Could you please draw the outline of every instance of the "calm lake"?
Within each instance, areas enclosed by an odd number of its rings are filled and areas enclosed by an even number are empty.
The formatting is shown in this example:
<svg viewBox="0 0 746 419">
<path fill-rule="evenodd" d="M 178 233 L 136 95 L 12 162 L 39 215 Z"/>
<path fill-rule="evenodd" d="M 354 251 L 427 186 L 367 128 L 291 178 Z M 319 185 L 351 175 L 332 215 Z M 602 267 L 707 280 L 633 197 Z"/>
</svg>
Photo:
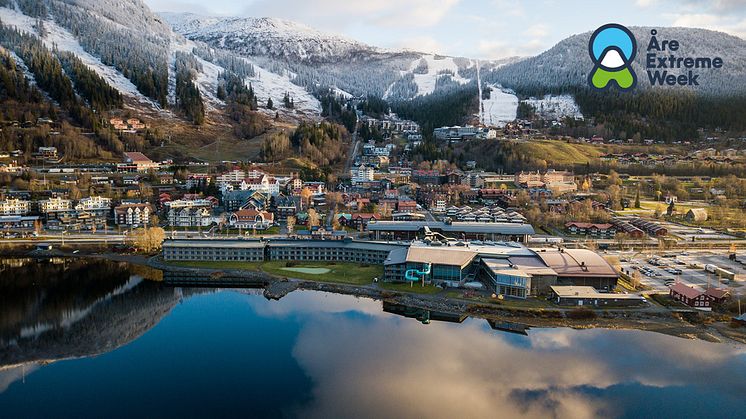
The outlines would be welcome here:
<svg viewBox="0 0 746 419">
<path fill-rule="evenodd" d="M 614 417 L 746 417 L 746 346 L 695 341 L 646 332 L 602 330 L 532 329 L 525 335 L 495 330 L 484 320 L 467 318 L 463 322 L 433 313 L 429 315 L 403 308 L 384 308 L 381 302 L 318 292 L 294 292 L 279 301 L 268 301 L 256 290 L 222 290 L 173 288 L 158 282 L 158 273 L 118 262 L 0 260 L 0 418 L 98 417 L 192 417 L 443 418 L 554 417 L 577 418 Z"/>
</svg>

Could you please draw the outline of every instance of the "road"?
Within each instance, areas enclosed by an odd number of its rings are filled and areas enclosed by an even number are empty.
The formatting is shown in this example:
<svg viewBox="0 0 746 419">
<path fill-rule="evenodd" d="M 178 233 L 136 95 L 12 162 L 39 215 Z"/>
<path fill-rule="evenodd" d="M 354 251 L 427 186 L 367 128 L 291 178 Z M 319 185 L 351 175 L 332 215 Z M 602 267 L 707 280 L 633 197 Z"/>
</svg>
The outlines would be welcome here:
<svg viewBox="0 0 746 419">
<path fill-rule="evenodd" d="M 340 177 L 349 175 L 352 165 L 357 154 L 358 149 L 359 145 L 359 141 L 357 137 L 357 132 L 352 132 L 352 139 L 346 162 L 343 171 L 340 175 Z"/>
</svg>

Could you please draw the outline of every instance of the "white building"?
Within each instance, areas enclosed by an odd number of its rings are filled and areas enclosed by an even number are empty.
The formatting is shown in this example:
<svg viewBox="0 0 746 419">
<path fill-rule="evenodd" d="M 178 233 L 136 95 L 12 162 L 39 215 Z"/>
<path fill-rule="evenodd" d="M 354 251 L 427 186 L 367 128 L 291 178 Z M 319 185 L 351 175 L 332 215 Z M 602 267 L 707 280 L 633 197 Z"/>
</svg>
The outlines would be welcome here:
<svg viewBox="0 0 746 419">
<path fill-rule="evenodd" d="M 215 181 L 217 186 L 223 191 L 228 190 L 233 190 L 234 187 L 238 187 L 241 182 L 245 180 L 247 176 L 245 171 L 238 169 L 236 169 L 231 171 L 224 173 L 216 177 Z"/>
<path fill-rule="evenodd" d="M 81 199 L 75 207 L 76 210 L 81 211 L 103 210 L 107 210 L 111 208 L 112 199 L 108 198 L 99 196 L 92 196 L 90 197 Z"/>
<path fill-rule="evenodd" d="M 210 225 L 215 221 L 215 217 L 213 217 L 212 213 L 208 208 L 200 207 L 192 207 L 190 208 L 182 208 L 169 213 L 169 218 L 168 222 L 169 226 L 182 227 L 206 227 Z"/>
<path fill-rule="evenodd" d="M 198 186 L 202 183 L 209 185 L 211 180 L 210 175 L 206 174 L 190 174 L 185 182 L 185 186 L 187 190 L 191 189 Z"/>
<path fill-rule="evenodd" d="M 369 182 L 374 180 L 374 168 L 369 166 L 361 165 L 359 167 L 351 169 L 351 181 L 353 185 L 360 183 Z"/>
<path fill-rule="evenodd" d="M 54 197 L 39 202 L 39 211 L 46 214 L 50 212 L 70 210 L 72 207 L 72 201 L 58 197 Z"/>
<path fill-rule="evenodd" d="M 153 210 L 150 204 L 144 203 L 137 203 L 135 204 L 124 204 L 119 206 L 114 209 L 115 219 L 116 224 L 129 227 L 137 227 L 146 225 L 148 223 Z"/>
<path fill-rule="evenodd" d="M 0 201 L 0 215 L 27 215 L 30 211 L 30 202 L 25 200 L 15 199 L 10 199 L 6 200 Z"/>
<path fill-rule="evenodd" d="M 247 178 L 242 181 L 239 187 L 240 190 L 251 190 L 274 196 L 280 195 L 280 183 L 278 179 L 263 173 L 260 178 Z"/>
<path fill-rule="evenodd" d="M 455 126 L 451 127 L 446 127 L 436 128 L 434 131 L 435 138 L 441 140 L 450 140 L 452 141 L 457 140 L 480 139 L 495 139 L 497 136 L 497 132 L 493 129 L 484 127 L 464 126 Z"/>
</svg>

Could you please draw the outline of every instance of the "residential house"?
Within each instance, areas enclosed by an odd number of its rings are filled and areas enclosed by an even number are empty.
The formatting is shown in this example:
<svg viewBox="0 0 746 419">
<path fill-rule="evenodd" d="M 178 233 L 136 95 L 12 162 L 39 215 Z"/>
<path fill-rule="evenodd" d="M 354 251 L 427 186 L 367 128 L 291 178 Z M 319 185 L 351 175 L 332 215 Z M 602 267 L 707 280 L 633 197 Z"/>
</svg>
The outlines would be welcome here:
<svg viewBox="0 0 746 419">
<path fill-rule="evenodd" d="M 39 204 L 39 211 L 44 214 L 47 214 L 51 212 L 68 210 L 72 209 L 72 201 L 70 200 L 59 197 L 53 197 L 48 199 L 40 201 Z"/>
<path fill-rule="evenodd" d="M 270 227 L 274 224 L 274 216 L 272 213 L 264 211 L 259 211 L 252 209 L 244 209 L 231 213 L 228 220 L 229 224 L 232 228 L 249 229 L 264 230 Z"/>
<path fill-rule="evenodd" d="M 714 298 L 705 292 L 681 283 L 677 283 L 670 287 L 669 295 L 675 300 L 694 308 L 709 310 L 714 302 Z"/>
<path fill-rule="evenodd" d="M 0 215 L 5 216 L 12 215 L 16 215 L 20 216 L 27 215 L 30 211 L 30 202 L 27 200 L 23 200 L 14 198 L 0 201 Z"/>
<path fill-rule="evenodd" d="M 708 220 L 708 214 L 706 209 L 702 208 L 692 208 L 686 213 L 684 218 L 689 222 L 703 222 Z"/>
<path fill-rule="evenodd" d="M 362 226 L 364 230 L 370 222 L 379 220 L 380 216 L 370 213 L 353 213 L 349 221 L 349 225 L 354 228 L 358 229 Z"/>
<path fill-rule="evenodd" d="M 154 213 L 151 204 L 147 203 L 136 203 L 132 204 L 123 204 L 115 207 L 114 211 L 115 221 L 116 225 L 128 227 L 138 227 L 146 225 L 149 221 L 150 215 Z"/>
<path fill-rule="evenodd" d="M 616 231 L 613 225 L 608 223 L 596 223 L 574 222 L 569 222 L 564 225 L 566 229 L 570 234 L 594 237 L 592 238 L 609 239 L 614 238 Z"/>
<path fill-rule="evenodd" d="M 372 182 L 374 179 L 374 168 L 369 166 L 361 165 L 351 170 L 351 181 L 353 185 L 357 185 L 361 183 L 368 182 Z"/>
</svg>

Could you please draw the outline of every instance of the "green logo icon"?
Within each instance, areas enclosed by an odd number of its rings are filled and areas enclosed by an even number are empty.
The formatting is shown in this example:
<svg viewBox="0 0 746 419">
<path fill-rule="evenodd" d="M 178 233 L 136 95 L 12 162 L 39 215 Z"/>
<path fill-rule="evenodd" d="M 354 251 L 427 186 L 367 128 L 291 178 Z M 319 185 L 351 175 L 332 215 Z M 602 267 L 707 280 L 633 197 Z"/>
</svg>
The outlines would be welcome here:
<svg viewBox="0 0 746 419">
<path fill-rule="evenodd" d="M 606 24 L 597 29 L 592 35 L 589 41 L 589 54 L 595 65 L 589 75 L 589 85 L 598 90 L 604 90 L 615 84 L 620 90 L 630 90 L 636 86 L 637 78 L 631 64 L 637 52 L 636 40 L 630 30 L 620 24 Z"/>
</svg>

